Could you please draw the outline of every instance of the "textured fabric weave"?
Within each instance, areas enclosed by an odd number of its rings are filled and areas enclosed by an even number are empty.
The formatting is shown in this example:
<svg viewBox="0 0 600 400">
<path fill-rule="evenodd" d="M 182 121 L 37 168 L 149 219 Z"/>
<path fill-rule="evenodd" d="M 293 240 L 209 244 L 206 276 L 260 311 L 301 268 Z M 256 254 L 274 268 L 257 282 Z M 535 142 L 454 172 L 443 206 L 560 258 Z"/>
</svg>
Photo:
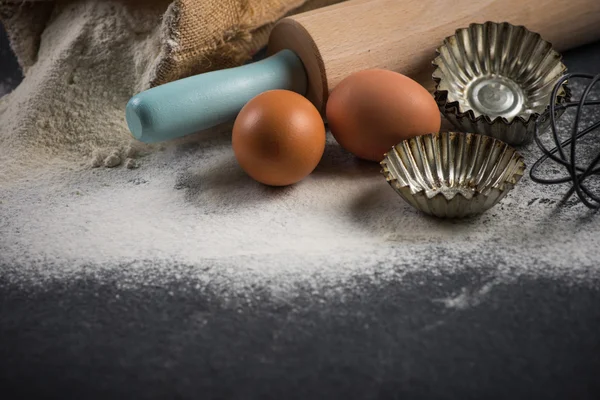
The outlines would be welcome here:
<svg viewBox="0 0 600 400">
<path fill-rule="evenodd" d="M 148 64 L 150 69 L 139 75 L 143 78 L 140 87 L 151 87 L 196 74 L 213 70 L 236 66 L 248 61 L 258 50 L 266 45 L 271 28 L 276 21 L 284 16 L 340 2 L 341 0 L 178 0 L 171 2 L 167 0 L 119 0 L 142 10 L 159 10 L 157 24 L 161 24 L 161 39 L 157 59 Z M 11 0 L 0 1 L 0 17 L 9 35 L 12 46 L 25 73 L 35 62 L 41 36 L 45 26 L 53 16 L 53 10 L 58 3 L 66 3 L 59 0 L 42 0 L 26 2 Z M 103 0 L 86 0 L 90 2 Z"/>
</svg>

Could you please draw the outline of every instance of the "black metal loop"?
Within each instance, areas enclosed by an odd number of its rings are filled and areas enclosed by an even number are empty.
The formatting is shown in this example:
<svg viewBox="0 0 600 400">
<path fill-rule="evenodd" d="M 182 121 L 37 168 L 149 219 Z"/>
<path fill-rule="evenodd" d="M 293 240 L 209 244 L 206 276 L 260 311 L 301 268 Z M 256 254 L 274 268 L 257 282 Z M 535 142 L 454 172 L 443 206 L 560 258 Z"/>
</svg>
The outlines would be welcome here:
<svg viewBox="0 0 600 400">
<path fill-rule="evenodd" d="M 574 192 L 584 204 L 590 209 L 600 209 L 600 194 L 595 193 L 583 183 L 589 176 L 600 174 L 600 153 L 586 166 L 579 165 L 577 157 L 577 143 L 579 139 L 593 132 L 600 133 L 600 120 L 583 130 L 579 131 L 580 122 L 584 106 L 600 106 L 600 100 L 588 100 L 593 88 L 600 80 L 600 74 L 596 75 L 576 73 L 563 75 L 554 87 L 549 107 L 537 120 L 534 129 L 534 140 L 544 155 L 534 163 L 530 170 L 530 177 L 534 182 L 548 185 L 572 182 L 572 186 L 564 197 L 569 198 Z M 559 89 L 565 81 L 573 82 L 573 79 L 584 79 L 591 80 L 584 90 L 580 100 L 561 104 L 556 104 Z M 570 138 L 561 142 L 558 134 L 556 120 L 557 112 L 564 111 L 573 107 L 577 107 L 574 123 L 571 130 Z M 566 168 L 567 175 L 556 178 L 543 178 L 539 176 L 538 170 L 548 159 Z M 550 126 L 555 147 L 549 150 L 540 140 L 540 125 L 549 118 Z M 600 137 L 597 142 L 600 144 Z"/>
</svg>

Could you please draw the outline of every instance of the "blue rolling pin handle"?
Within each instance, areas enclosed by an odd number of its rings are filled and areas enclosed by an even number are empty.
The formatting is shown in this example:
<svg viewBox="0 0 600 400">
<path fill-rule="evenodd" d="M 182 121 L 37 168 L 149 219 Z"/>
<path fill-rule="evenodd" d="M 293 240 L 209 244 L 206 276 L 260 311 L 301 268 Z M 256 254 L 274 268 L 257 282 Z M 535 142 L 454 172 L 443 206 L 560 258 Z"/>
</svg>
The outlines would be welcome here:
<svg viewBox="0 0 600 400">
<path fill-rule="evenodd" d="M 307 90 L 307 75 L 300 58 L 290 50 L 283 50 L 272 56 L 257 62 L 230 69 L 216 71 L 194 76 L 155 87 L 138 94 L 131 99 L 126 108 L 126 118 L 130 131 L 136 139 L 148 143 L 166 141 L 204 130 L 234 119 L 242 108 L 250 99 L 263 92 L 275 89 L 286 89 L 305 95 Z"/>
</svg>

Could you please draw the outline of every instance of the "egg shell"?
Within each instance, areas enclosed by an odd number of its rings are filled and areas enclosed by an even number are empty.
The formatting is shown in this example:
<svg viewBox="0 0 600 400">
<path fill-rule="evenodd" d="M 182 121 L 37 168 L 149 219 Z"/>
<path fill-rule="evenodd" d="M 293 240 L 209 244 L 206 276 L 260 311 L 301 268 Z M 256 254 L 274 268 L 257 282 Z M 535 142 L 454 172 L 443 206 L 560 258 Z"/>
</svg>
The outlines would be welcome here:
<svg viewBox="0 0 600 400">
<path fill-rule="evenodd" d="M 354 73 L 340 82 L 331 93 L 326 106 L 326 114 L 330 130 L 339 144 L 348 151 L 362 159 L 379 162 L 384 158 L 384 154 L 401 141 L 420 135 L 438 132 L 441 124 L 441 115 L 433 96 L 422 86 L 410 78 L 396 72 L 380 69 L 371 69 Z"/>
<path fill-rule="evenodd" d="M 297 183 L 311 173 L 318 164 L 324 152 L 326 136 L 324 123 L 321 115 L 312 103 L 304 97 L 294 92 L 285 90 L 271 90 L 258 95 L 248 102 L 239 113 L 233 126 L 232 143 L 235 156 L 242 169 L 255 180 L 264 184 L 274 186 L 283 186 Z"/>
</svg>

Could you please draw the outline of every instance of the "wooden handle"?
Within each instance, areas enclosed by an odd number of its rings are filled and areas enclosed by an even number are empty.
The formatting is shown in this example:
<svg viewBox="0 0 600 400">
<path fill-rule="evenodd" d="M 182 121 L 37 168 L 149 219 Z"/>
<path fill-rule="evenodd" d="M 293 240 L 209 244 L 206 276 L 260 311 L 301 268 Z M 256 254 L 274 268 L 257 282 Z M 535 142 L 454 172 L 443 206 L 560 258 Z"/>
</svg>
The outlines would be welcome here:
<svg viewBox="0 0 600 400">
<path fill-rule="evenodd" d="M 371 68 L 381 68 L 393 70 L 412 77 L 428 89 L 433 90 L 431 62 L 435 56 L 435 51 L 447 36 L 451 36 L 457 29 L 466 27 L 471 23 L 482 23 L 487 21 L 504 22 L 525 26 L 552 43 L 557 50 L 561 51 L 600 39 L 600 0 L 361 0 L 352 0 L 347 2 L 334 5 L 283 19 L 273 29 L 269 43 L 269 52 L 275 53 L 283 49 L 291 49 L 300 57 L 307 71 L 309 82 L 307 97 L 323 112 L 329 93 L 343 78 L 356 71 Z"/>
</svg>

